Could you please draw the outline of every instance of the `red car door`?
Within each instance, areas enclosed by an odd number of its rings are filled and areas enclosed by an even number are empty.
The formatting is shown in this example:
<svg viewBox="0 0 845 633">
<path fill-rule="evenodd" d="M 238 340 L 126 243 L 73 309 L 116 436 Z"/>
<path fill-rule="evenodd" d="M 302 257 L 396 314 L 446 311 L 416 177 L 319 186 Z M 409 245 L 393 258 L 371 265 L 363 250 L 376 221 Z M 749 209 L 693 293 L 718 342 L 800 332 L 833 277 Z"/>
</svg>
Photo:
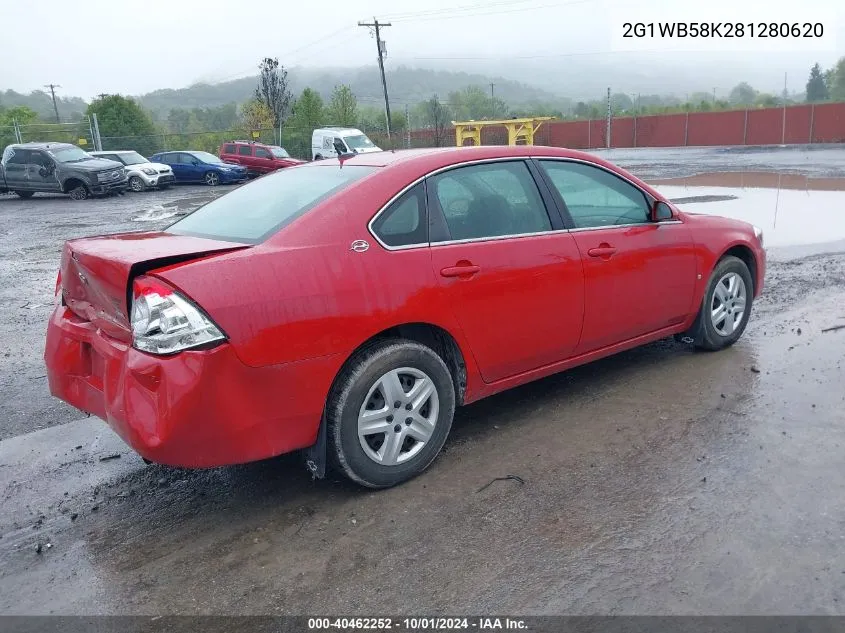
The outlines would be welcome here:
<svg viewBox="0 0 845 633">
<path fill-rule="evenodd" d="M 565 359 L 572 354 L 578 343 L 582 323 L 584 294 L 581 260 L 574 237 L 565 230 L 548 193 L 542 194 L 527 163 L 523 161 L 501 161 L 458 167 L 431 177 L 426 181 L 432 225 L 430 237 L 433 269 L 462 329 L 485 382 L 493 382 Z"/>
<path fill-rule="evenodd" d="M 254 152 L 254 157 L 253 159 L 255 167 L 255 171 L 259 173 L 264 174 L 271 172 L 278 168 L 276 164 L 275 164 L 271 153 L 268 149 L 261 147 L 255 147 Z"/>
<path fill-rule="evenodd" d="M 585 310 L 583 331 L 577 352 L 583 353 L 621 342 L 680 323 L 697 308 L 693 304 L 697 272 L 693 241 L 689 228 L 678 219 L 653 223 L 650 218 L 650 202 L 646 194 L 632 183 L 596 165 L 564 160 L 539 160 L 554 190 L 559 193 L 573 225 L 572 236 L 577 244 L 583 264 L 585 288 Z"/>
</svg>

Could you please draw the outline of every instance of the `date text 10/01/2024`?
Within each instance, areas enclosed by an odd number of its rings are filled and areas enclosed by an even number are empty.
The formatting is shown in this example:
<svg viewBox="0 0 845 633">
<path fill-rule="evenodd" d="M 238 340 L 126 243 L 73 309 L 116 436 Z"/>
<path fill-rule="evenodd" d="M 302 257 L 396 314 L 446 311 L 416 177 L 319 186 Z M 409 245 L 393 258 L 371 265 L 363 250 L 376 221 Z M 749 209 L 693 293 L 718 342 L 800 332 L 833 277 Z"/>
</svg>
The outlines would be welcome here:
<svg viewBox="0 0 845 633">
<path fill-rule="evenodd" d="M 770 38 L 822 38 L 824 34 L 824 25 L 820 22 L 746 22 L 660 22 L 638 23 L 626 22 L 622 24 L 623 38 Z"/>
<path fill-rule="evenodd" d="M 487 617 L 466 618 L 422 617 L 396 618 L 371 618 L 356 617 L 352 618 L 308 618 L 308 630 L 373 630 L 378 631 L 391 630 L 410 631 L 439 630 L 527 630 L 527 626 L 524 620 L 511 618 Z"/>
</svg>

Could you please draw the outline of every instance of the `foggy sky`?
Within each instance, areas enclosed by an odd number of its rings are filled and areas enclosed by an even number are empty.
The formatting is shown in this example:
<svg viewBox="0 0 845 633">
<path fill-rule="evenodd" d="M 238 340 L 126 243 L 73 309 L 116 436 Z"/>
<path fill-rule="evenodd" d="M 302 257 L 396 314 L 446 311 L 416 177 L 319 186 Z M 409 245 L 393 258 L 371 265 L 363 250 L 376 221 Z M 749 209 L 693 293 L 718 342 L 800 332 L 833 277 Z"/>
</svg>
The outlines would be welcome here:
<svg viewBox="0 0 845 633">
<path fill-rule="evenodd" d="M 520 63 L 547 66 L 571 63 L 624 68 L 626 63 L 647 64 L 654 73 L 682 63 L 693 72 L 696 65 L 725 72 L 725 92 L 736 75 L 731 65 L 742 66 L 750 82 L 767 91 L 783 84 L 783 72 L 790 72 L 790 90 L 803 90 L 809 64 L 817 60 L 827 67 L 845 53 L 845 22 L 839 0 L 808 0 L 798 3 L 775 0 L 709 0 L 705 4 L 660 0 L 463 0 L 327 0 L 308 2 L 253 0 L 90 0 L 74 8 L 60 0 L 24 4 L 18 0 L 0 0 L 0 25 L 4 50 L 0 71 L 0 88 L 28 92 L 49 83 L 62 84 L 58 94 L 88 98 L 98 93 L 139 94 L 160 88 L 180 88 L 199 81 L 216 82 L 255 74 L 259 58 L 276 55 L 285 66 L 361 66 L 375 63 L 375 44 L 369 30 L 355 25 L 374 16 L 394 23 L 382 33 L 387 43 L 389 68 L 401 65 L 496 72 L 498 60 L 517 58 Z M 823 21 L 826 35 L 822 41 L 790 39 L 764 42 L 701 40 L 641 43 L 620 40 L 622 22 L 635 20 L 760 21 Z M 565 85 L 552 91 L 566 95 Z"/>
</svg>

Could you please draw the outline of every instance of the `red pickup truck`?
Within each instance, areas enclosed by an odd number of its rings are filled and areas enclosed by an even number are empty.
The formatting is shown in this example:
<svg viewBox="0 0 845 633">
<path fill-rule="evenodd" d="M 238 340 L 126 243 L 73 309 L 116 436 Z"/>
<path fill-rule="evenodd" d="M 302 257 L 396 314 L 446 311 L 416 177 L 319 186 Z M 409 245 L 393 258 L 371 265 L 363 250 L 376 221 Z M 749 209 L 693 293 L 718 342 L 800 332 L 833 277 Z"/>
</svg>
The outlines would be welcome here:
<svg viewBox="0 0 845 633">
<path fill-rule="evenodd" d="M 250 176 L 257 176 L 272 172 L 282 168 L 298 165 L 305 162 L 291 157 L 283 147 L 273 146 L 247 141 L 232 141 L 223 144 L 220 148 L 219 153 L 220 159 L 227 163 L 238 164 L 246 167 Z"/>
</svg>

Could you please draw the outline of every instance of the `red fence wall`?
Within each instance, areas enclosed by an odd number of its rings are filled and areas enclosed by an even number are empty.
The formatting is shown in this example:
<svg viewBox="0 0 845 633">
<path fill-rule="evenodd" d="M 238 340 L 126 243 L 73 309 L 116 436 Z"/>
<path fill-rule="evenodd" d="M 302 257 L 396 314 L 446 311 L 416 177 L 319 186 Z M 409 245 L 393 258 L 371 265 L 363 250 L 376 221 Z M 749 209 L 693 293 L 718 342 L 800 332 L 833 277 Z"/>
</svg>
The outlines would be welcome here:
<svg viewBox="0 0 845 633">
<path fill-rule="evenodd" d="M 755 109 L 715 112 L 702 112 L 613 118 L 611 126 L 611 147 L 623 148 L 638 147 L 714 146 L 824 143 L 845 142 L 845 103 L 810 104 L 776 108 Z M 596 119 L 589 121 L 555 121 L 543 123 L 535 135 L 535 144 L 580 149 L 606 147 L 606 119 Z M 482 129 L 482 144 L 507 144 L 507 136 L 504 127 L 491 127 Z M 422 146 L 423 139 L 432 137 L 432 130 L 421 130 L 410 133 L 415 146 Z M 454 144 L 454 130 L 449 128 L 442 145 L 450 146 Z"/>
<path fill-rule="evenodd" d="M 812 143 L 819 143 L 845 142 L 845 104 L 838 104 L 824 104 L 815 106 L 812 119 Z"/>
</svg>

